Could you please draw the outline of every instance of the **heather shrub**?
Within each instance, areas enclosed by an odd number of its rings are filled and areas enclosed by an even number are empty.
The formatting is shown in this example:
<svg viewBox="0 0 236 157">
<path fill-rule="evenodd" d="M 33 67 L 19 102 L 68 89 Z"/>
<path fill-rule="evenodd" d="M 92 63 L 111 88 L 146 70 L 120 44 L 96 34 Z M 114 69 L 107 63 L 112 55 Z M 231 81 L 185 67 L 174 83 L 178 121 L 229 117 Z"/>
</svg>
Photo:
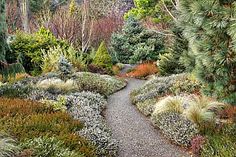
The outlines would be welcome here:
<svg viewBox="0 0 236 157">
<path fill-rule="evenodd" d="M 58 111 L 54 111 L 53 108 L 44 104 L 33 101 L 17 99 L 11 99 L 1 98 L 0 105 L 1 109 L 0 114 L 0 130 L 7 132 L 12 136 L 19 140 L 21 143 L 28 139 L 31 139 L 43 136 L 47 136 L 51 137 L 52 136 L 59 140 L 63 141 L 66 148 L 67 147 L 71 150 L 75 150 L 85 154 L 87 156 L 94 156 L 94 147 L 83 138 L 79 136 L 76 132 L 82 129 L 83 125 L 79 120 L 75 120 L 69 115 L 65 112 Z"/>
<path fill-rule="evenodd" d="M 171 92 L 177 95 L 179 94 L 186 93 L 191 93 L 193 94 L 200 93 L 201 83 L 198 81 L 196 79 L 193 75 L 189 75 L 187 76 L 183 79 L 177 79 L 176 81 L 170 89 Z"/>
<path fill-rule="evenodd" d="M 32 152 L 32 156 L 39 157 L 54 157 L 52 156 L 59 157 L 85 157 L 79 152 L 69 150 L 71 149 L 66 148 L 64 142 L 59 140 L 54 137 L 48 137 L 44 136 L 46 137 L 41 137 L 25 140 L 21 145 L 22 149 L 30 149 Z"/>
<path fill-rule="evenodd" d="M 198 134 L 198 130 L 196 125 L 186 118 L 178 113 L 172 112 L 163 112 L 165 113 L 157 114 L 152 114 L 151 121 L 152 119 L 153 124 L 161 130 L 165 137 L 166 137 L 177 144 L 182 146 L 189 147 L 191 143 L 192 138 Z"/>
<path fill-rule="evenodd" d="M 165 96 L 166 94 L 170 93 L 170 86 L 171 88 L 177 79 L 179 80 L 184 79 L 186 78 L 186 74 L 176 74 L 178 75 L 173 75 L 166 77 L 157 77 L 155 76 L 151 79 L 147 81 L 144 85 L 139 88 L 132 91 L 131 95 L 131 99 L 133 103 L 141 102 L 146 100 L 149 99 Z"/>
<path fill-rule="evenodd" d="M 17 84 L 13 83 L 13 84 L 11 83 L 7 83 L 9 84 L 4 84 L 0 86 L 0 96 L 5 97 L 13 98 L 17 97 L 22 98 L 26 97 L 27 93 L 28 95 L 32 89 L 30 86 L 26 85 Z"/>
<path fill-rule="evenodd" d="M 202 136 L 200 135 L 198 135 L 194 137 L 191 142 L 191 150 L 193 154 L 197 157 L 199 157 L 201 152 L 201 150 L 206 139 Z"/>
</svg>

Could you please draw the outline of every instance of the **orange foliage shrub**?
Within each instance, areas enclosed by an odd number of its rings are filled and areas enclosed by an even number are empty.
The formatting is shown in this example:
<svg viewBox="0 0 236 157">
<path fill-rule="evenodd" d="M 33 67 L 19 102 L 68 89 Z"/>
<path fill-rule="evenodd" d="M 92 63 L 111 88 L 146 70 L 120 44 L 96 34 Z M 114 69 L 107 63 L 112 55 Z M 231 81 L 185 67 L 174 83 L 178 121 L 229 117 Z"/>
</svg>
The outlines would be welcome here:
<svg viewBox="0 0 236 157">
<path fill-rule="evenodd" d="M 236 106 L 230 106 L 226 108 L 222 111 L 220 113 L 221 118 L 226 118 L 231 119 L 235 121 L 236 121 Z"/>
<path fill-rule="evenodd" d="M 130 72 L 126 74 L 126 76 L 131 77 L 141 78 L 144 77 L 154 74 L 156 74 L 158 72 L 158 68 L 157 68 L 156 64 L 152 63 L 145 63 L 141 64 L 137 66 Z"/>
</svg>

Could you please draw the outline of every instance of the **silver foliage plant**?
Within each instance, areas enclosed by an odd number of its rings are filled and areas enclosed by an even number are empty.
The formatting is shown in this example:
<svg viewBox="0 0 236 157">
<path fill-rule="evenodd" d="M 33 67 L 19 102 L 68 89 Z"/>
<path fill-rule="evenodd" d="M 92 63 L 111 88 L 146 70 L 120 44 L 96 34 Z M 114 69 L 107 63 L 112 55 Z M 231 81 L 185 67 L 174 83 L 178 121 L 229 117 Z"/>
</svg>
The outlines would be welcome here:
<svg viewBox="0 0 236 157">
<path fill-rule="evenodd" d="M 187 147 L 190 146 L 192 138 L 198 134 L 198 130 L 196 125 L 192 122 L 183 116 L 178 113 L 172 112 L 163 112 L 165 113 L 157 114 L 153 114 L 151 118 L 152 121 L 154 125 L 160 129 L 164 135 L 166 137 L 174 142 L 179 145 Z"/>
<path fill-rule="evenodd" d="M 114 139 L 112 138 L 112 134 L 108 126 L 107 125 L 105 120 L 102 114 L 103 109 L 107 106 L 107 102 L 104 98 L 104 97 L 99 94 L 97 94 L 89 92 L 82 92 L 80 93 L 75 93 L 68 96 L 66 96 L 67 104 L 69 113 L 74 117 L 72 118 L 79 119 L 84 123 L 84 128 L 78 132 L 81 136 L 83 136 L 93 143 L 97 148 L 97 155 L 100 156 L 116 156 L 118 151 L 118 142 Z"/>
</svg>

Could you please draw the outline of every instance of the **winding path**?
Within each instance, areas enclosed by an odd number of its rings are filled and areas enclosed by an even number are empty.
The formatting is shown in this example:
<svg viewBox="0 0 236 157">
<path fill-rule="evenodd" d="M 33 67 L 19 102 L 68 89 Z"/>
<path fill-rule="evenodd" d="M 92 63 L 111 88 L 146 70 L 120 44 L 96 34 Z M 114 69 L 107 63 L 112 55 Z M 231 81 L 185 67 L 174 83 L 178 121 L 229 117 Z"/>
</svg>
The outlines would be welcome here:
<svg viewBox="0 0 236 157">
<path fill-rule="evenodd" d="M 126 88 L 110 96 L 108 100 L 109 105 L 108 106 L 105 114 L 108 124 L 111 128 L 113 133 L 114 138 L 116 138 L 119 142 L 119 146 L 120 148 L 119 153 L 119 157 L 186 157 L 191 156 L 178 147 L 177 147 L 169 143 L 160 133 L 159 131 L 152 126 L 148 119 L 141 114 L 131 102 L 129 98 L 129 95 L 132 90 L 142 85 L 145 81 L 134 79 L 129 79 L 128 84 Z"/>
</svg>

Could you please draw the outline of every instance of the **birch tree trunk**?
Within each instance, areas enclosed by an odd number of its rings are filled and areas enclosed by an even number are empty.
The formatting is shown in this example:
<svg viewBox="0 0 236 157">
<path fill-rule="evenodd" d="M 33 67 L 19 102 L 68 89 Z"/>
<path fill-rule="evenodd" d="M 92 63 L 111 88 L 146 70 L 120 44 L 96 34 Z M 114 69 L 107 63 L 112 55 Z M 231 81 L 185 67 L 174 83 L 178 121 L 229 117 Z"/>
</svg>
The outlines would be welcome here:
<svg viewBox="0 0 236 157">
<path fill-rule="evenodd" d="M 82 18 L 82 53 L 86 53 L 90 45 L 92 33 L 93 23 L 90 17 L 89 13 L 90 9 L 89 11 L 90 5 L 89 7 L 90 3 L 89 0 L 85 0 L 83 1 Z"/>
<path fill-rule="evenodd" d="M 20 2 L 21 19 L 22 23 L 23 29 L 25 32 L 30 32 L 29 25 L 29 1 L 27 0 L 19 0 Z"/>
</svg>

